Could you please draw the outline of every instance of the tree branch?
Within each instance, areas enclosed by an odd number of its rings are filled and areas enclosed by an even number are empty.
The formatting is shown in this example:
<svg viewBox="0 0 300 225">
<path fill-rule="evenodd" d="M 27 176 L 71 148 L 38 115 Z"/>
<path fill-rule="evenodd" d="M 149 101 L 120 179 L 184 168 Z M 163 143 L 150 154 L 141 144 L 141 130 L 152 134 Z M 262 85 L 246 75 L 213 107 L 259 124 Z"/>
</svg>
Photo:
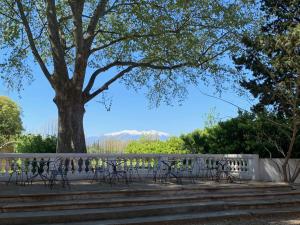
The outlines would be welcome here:
<svg viewBox="0 0 300 225">
<path fill-rule="evenodd" d="M 24 25 L 28 40 L 33 54 L 38 63 L 39 63 L 40 67 L 44 74 L 47 79 L 51 85 L 52 86 L 53 86 L 53 82 L 52 77 L 46 66 L 39 53 L 37 49 L 35 44 L 33 35 L 30 27 L 26 16 L 25 15 L 23 6 L 21 2 L 21 0 L 17 0 L 16 2 L 20 15 L 23 25 Z"/>
<path fill-rule="evenodd" d="M 131 71 L 131 70 L 136 67 L 134 66 L 130 66 L 120 72 L 108 81 L 98 89 L 94 92 L 93 93 L 88 95 L 89 96 L 86 96 L 85 102 L 87 102 L 89 101 L 104 91 L 108 89 L 110 85 L 123 76 L 127 73 Z"/>
<path fill-rule="evenodd" d="M 94 71 L 90 78 L 88 83 L 84 91 L 85 94 L 88 95 L 93 86 L 96 79 L 99 74 L 104 72 L 117 65 L 117 61 L 114 62 L 109 64 L 104 67 L 102 67 Z"/>
<path fill-rule="evenodd" d="M 163 65 L 156 65 L 152 63 L 156 63 L 154 61 L 148 62 L 142 62 L 122 61 L 116 61 L 96 70 L 91 76 L 91 77 L 85 89 L 84 94 L 86 96 L 95 96 L 97 95 L 103 91 L 101 87 L 100 89 L 102 90 L 98 94 L 94 94 L 94 93 L 90 95 L 89 93 L 93 86 L 97 77 L 100 74 L 115 66 L 126 66 L 134 68 L 139 67 L 144 68 L 148 68 L 158 70 L 172 70 L 184 67 L 191 66 L 198 66 L 200 67 L 209 61 L 212 60 L 227 51 L 229 49 L 227 49 L 222 50 L 222 51 L 207 59 L 202 62 L 185 62 L 174 65 L 167 65 L 169 66 Z M 212 43 L 205 51 L 205 52 L 209 51 L 210 47 L 211 49 L 213 44 Z M 88 101 L 94 97 L 88 97 Z M 144 35 L 136 35 L 136 37 L 139 37 Z M 122 38 L 119 38 L 123 40 L 124 39 L 128 37 L 126 37 Z"/>
<path fill-rule="evenodd" d="M 162 34 L 147 34 L 143 35 L 137 34 L 133 34 L 135 35 L 130 35 L 118 38 L 118 39 L 113 40 L 110 42 L 106 44 L 101 45 L 103 46 L 96 47 L 90 50 L 89 53 L 90 55 L 97 51 L 104 49 L 112 45 L 120 42 L 123 41 L 130 39 L 146 37 L 152 37 L 157 36 Z"/>
<path fill-rule="evenodd" d="M 121 37 L 111 41 L 108 43 L 101 46 L 97 47 L 94 48 L 89 51 L 89 54 L 91 54 L 95 52 L 106 48 L 112 45 L 129 39 L 134 40 L 135 38 L 139 38 L 156 37 L 161 35 L 165 35 L 167 33 L 173 34 L 177 34 L 181 31 L 181 27 L 180 29 L 174 30 L 166 30 L 162 33 L 158 33 L 156 34 L 152 33 L 146 34 L 130 34 L 126 36 Z M 118 33 L 106 31 L 100 30 L 95 33 L 96 34 L 101 32 L 105 33 L 118 34 Z"/>
<path fill-rule="evenodd" d="M 171 70 L 190 65 L 187 63 L 183 63 L 170 66 L 162 66 L 151 64 L 154 62 L 129 62 L 131 61 L 125 62 L 120 61 L 116 61 L 114 62 L 109 64 L 104 67 L 97 69 L 92 75 L 86 88 L 84 92 L 87 94 L 88 94 L 92 87 L 95 81 L 95 80 L 100 73 L 102 73 L 115 66 L 120 66 L 139 67 L 145 67 L 153 69 L 162 70 Z"/>
<path fill-rule="evenodd" d="M 162 65 L 158 65 L 152 64 L 154 62 L 135 62 L 127 61 L 129 62 L 123 61 L 125 62 L 117 62 L 116 66 L 128 66 L 141 67 L 145 67 L 153 69 L 164 70 L 170 70 L 177 69 L 183 67 L 191 65 L 188 63 L 181 63 L 173 65 L 167 66 Z"/>
<path fill-rule="evenodd" d="M 83 50 L 83 31 L 82 16 L 84 5 L 84 1 L 82 0 L 68 0 L 68 2 L 70 6 L 72 11 L 72 15 L 74 27 L 74 31 L 73 33 L 76 47 L 78 52 L 82 52 Z"/>
<path fill-rule="evenodd" d="M 89 50 L 92 44 L 93 40 L 95 36 L 95 32 L 97 25 L 98 22 L 101 17 L 105 15 L 105 11 L 107 4 L 108 0 L 100 0 L 93 14 L 92 18 L 91 18 L 87 29 L 87 33 L 86 42 L 85 44 L 87 49 Z"/>
<path fill-rule="evenodd" d="M 55 0 L 47 0 L 46 13 L 48 24 L 49 37 L 52 49 L 52 53 L 54 65 L 55 73 L 65 80 L 69 79 L 68 78 L 68 71 L 66 63 L 64 56 L 64 50 L 61 44 L 59 32 L 59 25 L 57 19 L 55 4 Z"/>
<path fill-rule="evenodd" d="M 15 21 L 17 23 L 22 24 L 22 22 L 17 19 L 14 18 L 8 14 L 3 12 L 4 11 L 0 11 L 0 15 L 4 15 L 2 16 L 9 18 L 11 20 Z"/>
<path fill-rule="evenodd" d="M 73 34 L 75 42 L 76 49 L 76 53 L 74 71 L 73 80 L 74 84 L 79 88 L 77 89 L 82 89 L 82 88 L 84 81 L 85 76 L 85 72 L 87 65 L 87 54 L 84 48 L 83 28 L 82 17 L 84 6 L 84 0 L 69 0 L 68 2 L 71 8 L 74 27 L 75 28 Z"/>
</svg>

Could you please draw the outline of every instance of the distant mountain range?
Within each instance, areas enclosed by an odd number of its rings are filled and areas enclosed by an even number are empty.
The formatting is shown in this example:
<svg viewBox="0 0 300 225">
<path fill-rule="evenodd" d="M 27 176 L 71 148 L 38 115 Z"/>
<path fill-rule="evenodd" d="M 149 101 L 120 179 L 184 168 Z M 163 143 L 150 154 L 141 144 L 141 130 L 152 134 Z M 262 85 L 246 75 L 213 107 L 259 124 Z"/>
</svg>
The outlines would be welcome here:
<svg viewBox="0 0 300 225">
<path fill-rule="evenodd" d="M 137 140 L 144 136 L 155 139 L 164 140 L 166 140 L 170 136 L 168 133 L 160 131 L 152 130 L 141 131 L 135 130 L 124 130 L 120 131 L 111 133 L 104 134 L 99 136 L 95 136 L 87 137 L 86 141 L 88 146 L 96 142 L 114 139 L 115 140 L 120 140 L 124 141 L 131 140 Z"/>
</svg>

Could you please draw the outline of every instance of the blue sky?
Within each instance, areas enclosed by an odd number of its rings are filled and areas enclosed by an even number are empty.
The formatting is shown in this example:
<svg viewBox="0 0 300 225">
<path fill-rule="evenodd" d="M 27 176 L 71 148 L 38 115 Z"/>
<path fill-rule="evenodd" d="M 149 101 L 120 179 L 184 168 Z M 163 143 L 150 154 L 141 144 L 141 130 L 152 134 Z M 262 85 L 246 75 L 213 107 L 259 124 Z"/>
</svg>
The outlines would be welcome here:
<svg viewBox="0 0 300 225">
<path fill-rule="evenodd" d="M 120 83 L 116 83 L 111 86 L 108 97 L 112 99 L 112 106 L 110 112 L 106 111 L 104 106 L 98 102 L 102 99 L 99 97 L 90 102 L 86 107 L 85 122 L 84 120 L 86 136 L 95 136 L 107 133 L 128 129 L 143 130 L 157 130 L 166 132 L 172 135 L 179 135 L 183 133 L 189 132 L 195 129 L 204 127 L 207 114 L 214 108 L 219 117 L 224 120 L 237 115 L 237 108 L 229 104 L 213 98 L 201 94 L 198 89 L 210 94 L 214 94 L 215 88 L 211 86 L 200 85 L 199 87 L 190 87 L 189 95 L 180 107 L 175 101 L 174 106 L 169 106 L 163 105 L 158 108 L 149 108 L 149 103 L 145 95 L 145 90 L 136 93 L 134 90 L 129 90 Z M 52 125 L 55 121 L 57 117 L 57 110 L 55 105 L 52 100 L 54 96 L 54 93 L 40 71 L 37 65 L 31 64 L 35 80 L 29 85 L 25 85 L 24 90 L 19 93 L 8 91 L 1 83 L 0 88 L 0 95 L 5 95 L 10 97 L 18 103 L 22 109 L 22 118 L 24 126 L 27 132 L 43 132 L 47 126 Z M 246 97 L 239 97 L 233 90 L 223 91 L 222 98 L 228 100 L 245 109 L 249 109 L 250 105 Z"/>
</svg>

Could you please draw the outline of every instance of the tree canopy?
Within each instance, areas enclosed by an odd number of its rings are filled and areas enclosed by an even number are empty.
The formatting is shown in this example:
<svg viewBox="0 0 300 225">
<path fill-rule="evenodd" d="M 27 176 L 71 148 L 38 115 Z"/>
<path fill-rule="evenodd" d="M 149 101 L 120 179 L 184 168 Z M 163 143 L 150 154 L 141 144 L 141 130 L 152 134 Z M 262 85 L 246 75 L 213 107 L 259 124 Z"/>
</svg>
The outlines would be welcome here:
<svg viewBox="0 0 300 225">
<path fill-rule="evenodd" d="M 16 142 L 15 152 L 18 153 L 54 153 L 56 152 L 56 148 L 57 138 L 54 136 L 49 136 L 43 137 L 40 135 L 27 134 L 29 135 L 21 135 L 17 137 Z"/>
<path fill-rule="evenodd" d="M 300 50 L 300 4 L 299 0 L 286 0 L 282 1 L 262 0 L 262 9 L 265 13 L 265 23 L 261 28 L 261 32 L 255 36 L 247 36 L 243 37 L 244 51 L 234 60 L 240 70 L 244 68 L 250 70 L 253 76 L 245 80 L 241 83 L 243 87 L 250 91 L 253 96 L 259 100 L 258 104 L 253 108 L 257 112 L 262 112 L 267 111 L 276 113 L 282 119 L 283 123 L 276 123 L 281 129 L 282 133 L 289 141 L 289 145 L 281 151 L 285 158 L 282 168 L 285 181 L 293 182 L 300 173 L 300 169 L 296 167 L 296 171 L 291 175 L 287 171 L 288 162 L 294 150 L 298 150 L 295 145 L 299 135 L 300 123 Z M 269 120 L 270 124 L 275 121 Z M 273 143 L 278 146 L 278 143 Z"/>
<path fill-rule="evenodd" d="M 186 149 L 189 153 L 214 154 L 259 154 L 260 157 L 267 158 L 281 158 L 284 156 L 283 152 L 288 148 L 290 141 L 280 126 L 274 123 L 270 123 L 270 120 L 281 124 L 285 123 L 282 118 L 278 118 L 276 114 L 259 114 L 244 112 L 239 112 L 238 116 L 234 118 L 219 122 L 219 123 L 212 127 L 196 130 L 190 133 L 184 134 L 179 137 L 184 141 L 183 149 Z M 300 136 L 298 136 L 295 142 L 295 149 L 300 148 Z M 300 156 L 300 152 L 294 151 L 292 156 L 296 158 Z"/>
<path fill-rule="evenodd" d="M 120 80 L 127 86 L 137 89 L 145 86 L 149 90 L 147 96 L 154 105 L 158 105 L 162 102 L 169 103 L 174 99 L 182 100 L 187 93 L 189 84 L 197 84 L 201 80 L 211 79 L 218 82 L 228 70 L 228 65 L 223 61 L 225 53 L 236 51 L 241 33 L 249 28 L 249 24 L 252 20 L 252 0 L 223 1 L 209 0 L 177 0 L 171 1 L 159 0 L 155 1 L 149 0 L 65 0 L 61 1 L 49 0 L 44 1 L 18 0 L 9 1 L 5 0 L 0 2 L 0 46 L 6 53 L 1 62 L 0 73 L 8 85 L 12 87 L 19 87 L 22 82 L 18 82 L 30 73 L 30 63 L 34 59 L 40 67 L 44 76 L 49 82 L 55 93 L 54 101 L 58 108 L 59 119 L 58 134 L 58 151 L 68 151 L 85 152 L 86 148 L 84 139 L 83 118 L 85 110 L 84 105 L 97 96 L 110 88 L 113 83 Z"/>
<path fill-rule="evenodd" d="M 165 141 L 156 140 L 142 139 L 130 142 L 127 146 L 125 150 L 125 153 L 134 154 L 182 154 L 187 153 L 187 151 L 183 149 L 183 142 L 180 138 L 174 137 L 172 137 Z"/>
<path fill-rule="evenodd" d="M 295 92 L 299 77 L 299 50 L 300 40 L 299 35 L 300 13 L 299 0 L 283 0 L 279 1 L 267 0 L 262 0 L 262 9 L 265 13 L 265 23 L 261 28 L 261 32 L 254 36 L 244 35 L 242 42 L 244 46 L 239 56 L 234 59 L 239 69 L 245 68 L 251 71 L 253 76 L 240 82 L 242 86 L 251 92 L 254 97 L 260 99 L 254 110 L 262 112 L 267 107 L 272 106 L 271 110 L 283 116 L 290 116 L 291 112 L 292 98 L 299 98 Z"/>
<path fill-rule="evenodd" d="M 7 142 L 14 136 L 20 134 L 23 129 L 22 125 L 21 116 L 21 111 L 18 105 L 6 96 L 0 96 L 0 147 Z"/>
<path fill-rule="evenodd" d="M 249 23 L 251 18 L 247 4 L 252 1 L 241 0 L 232 2 L 205 0 L 188 1 L 184 0 L 168 1 L 161 0 L 153 1 L 116 0 L 112 1 L 105 0 L 97 1 L 88 0 L 72 1 L 50 1 L 0 1 L 0 42 L 3 48 L 8 50 L 7 54 L 2 63 L 2 77 L 11 84 L 13 80 L 30 74 L 30 69 L 31 53 L 49 81 L 54 88 L 65 87 L 65 83 L 81 81 L 79 86 L 83 89 L 86 102 L 108 88 L 113 81 L 122 77 L 124 82 L 128 85 L 137 87 L 146 86 L 150 87 L 149 98 L 158 101 L 170 101 L 170 95 L 180 97 L 186 92 L 185 84 L 198 82 L 196 79 L 209 73 L 219 77 L 227 66 L 219 64 L 224 52 L 235 50 L 238 37 L 245 25 Z M 110 79 L 102 85 L 95 84 L 95 80 L 103 73 L 114 68 L 119 71 Z M 86 73 L 86 67 L 94 69 L 92 73 Z"/>
</svg>

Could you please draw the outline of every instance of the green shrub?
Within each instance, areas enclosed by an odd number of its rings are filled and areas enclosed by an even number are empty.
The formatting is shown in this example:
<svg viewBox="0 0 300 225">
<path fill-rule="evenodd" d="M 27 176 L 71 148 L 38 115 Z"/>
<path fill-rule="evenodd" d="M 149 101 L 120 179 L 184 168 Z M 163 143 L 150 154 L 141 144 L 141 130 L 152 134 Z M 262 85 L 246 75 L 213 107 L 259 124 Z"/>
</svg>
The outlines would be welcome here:
<svg viewBox="0 0 300 225">
<path fill-rule="evenodd" d="M 43 137 L 40 135 L 34 135 L 30 134 L 28 135 L 22 135 L 17 138 L 17 142 L 15 150 L 15 152 L 20 153 L 55 153 L 56 151 L 57 138 L 55 136 L 51 136 Z"/>
<path fill-rule="evenodd" d="M 132 141 L 132 142 L 128 144 L 125 150 L 125 153 L 130 154 L 185 154 L 187 150 L 183 150 L 183 142 L 180 138 L 174 137 L 173 137 L 165 141 L 156 140 L 152 140 L 142 139 L 136 141 Z"/>
<path fill-rule="evenodd" d="M 9 98 L 5 96 L 0 96 L 0 151 L 9 152 L 14 149 L 12 145 L 5 145 L 8 143 L 12 141 L 16 135 L 19 135 L 23 129 L 22 125 L 21 116 L 21 110 L 19 106 L 13 101 Z"/>
<path fill-rule="evenodd" d="M 284 119 L 276 117 L 276 115 L 257 115 L 240 111 L 238 116 L 225 121 L 220 122 L 216 125 L 202 130 L 196 130 L 190 133 L 186 134 L 180 136 L 184 143 L 184 149 L 187 149 L 191 153 L 200 153 L 204 154 L 208 153 L 215 154 L 259 154 L 260 157 L 281 157 L 283 156 L 279 149 L 288 149 L 289 143 L 289 139 L 286 138 L 286 134 L 278 124 L 282 124 L 283 127 L 287 123 Z M 300 135 L 297 135 L 295 145 L 295 150 L 300 148 Z M 293 157 L 300 157 L 300 151 L 293 151 Z"/>
</svg>

